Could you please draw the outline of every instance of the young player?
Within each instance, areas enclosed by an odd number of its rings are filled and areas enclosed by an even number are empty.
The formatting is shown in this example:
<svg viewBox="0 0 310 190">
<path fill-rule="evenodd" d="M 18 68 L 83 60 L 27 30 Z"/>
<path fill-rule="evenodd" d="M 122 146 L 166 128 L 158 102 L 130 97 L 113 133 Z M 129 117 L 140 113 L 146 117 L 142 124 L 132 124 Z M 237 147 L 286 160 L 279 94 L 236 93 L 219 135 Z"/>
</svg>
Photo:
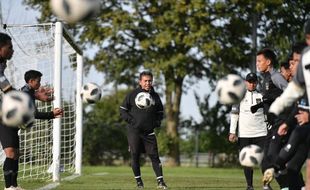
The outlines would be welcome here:
<svg viewBox="0 0 310 190">
<path fill-rule="evenodd" d="M 158 188 L 163 189 L 167 189 L 167 186 L 164 181 L 163 177 L 162 166 L 159 157 L 156 137 L 154 132 L 154 128 L 159 127 L 162 119 L 163 119 L 163 106 L 159 96 L 154 90 L 152 85 L 153 77 L 152 73 L 144 71 L 145 72 L 140 73 L 139 82 L 139 87 L 128 94 L 120 107 L 120 113 L 122 118 L 128 123 L 127 127 L 127 136 L 131 154 L 132 160 L 132 168 L 137 184 L 137 188 L 144 188 L 143 182 L 141 176 L 139 158 L 140 160 L 140 154 L 145 151 L 151 159 L 153 169 L 156 175 L 158 184 Z M 136 106 L 135 101 L 136 95 L 141 92 L 149 92 L 156 104 L 147 109 L 141 109 Z"/>
<path fill-rule="evenodd" d="M 289 84 L 287 88 L 280 97 L 275 100 L 275 101 L 271 106 L 269 112 L 273 115 L 278 115 L 287 107 L 293 104 L 297 101 L 297 99 L 303 96 L 305 92 L 305 80 L 303 70 L 303 63 L 301 62 L 298 66 L 296 75 L 295 75 L 293 79 Z M 310 55 L 310 49 L 308 48 L 307 47 L 303 55 L 304 57 L 305 55 L 306 54 Z M 309 180 L 307 180 L 307 188 L 310 188 Z M 307 171 L 308 169 L 308 160 L 307 162 Z"/>
<path fill-rule="evenodd" d="M 42 73 L 38 71 L 34 70 L 28 70 L 24 75 L 24 79 L 26 83 L 20 90 L 28 94 L 33 102 L 34 106 L 35 104 L 35 92 L 40 88 L 41 84 L 40 82 L 41 82 Z M 63 114 L 63 110 L 59 108 L 56 108 L 49 112 L 39 112 L 36 108 L 35 113 L 35 119 L 52 119 L 61 117 Z"/>
<path fill-rule="evenodd" d="M 282 75 L 278 72 L 274 70 L 274 67 L 277 63 L 276 54 L 270 49 L 266 48 L 257 52 L 257 61 L 256 63 L 258 71 L 262 72 L 263 80 L 262 87 L 263 101 L 262 105 L 264 109 L 264 113 L 267 113 L 270 105 L 275 99 L 275 98 L 279 96 L 286 87 L 287 86 L 287 82 Z M 264 171 L 272 166 L 272 155 L 270 155 L 269 147 L 272 136 L 275 129 L 274 126 L 278 126 L 283 118 L 279 117 L 274 121 L 273 119 L 267 118 L 268 123 L 267 126 L 268 130 L 264 147 L 264 157 L 262 163 L 262 171 Z M 256 112 L 257 108 L 257 105 L 251 106 L 251 113 L 252 112 Z M 263 189 L 267 190 L 272 188 L 268 184 L 264 184 Z M 256 107 L 255 109 L 252 109 L 254 107 Z"/>
<path fill-rule="evenodd" d="M 17 181 L 18 167 L 19 141 L 18 132 L 18 128 L 7 127 L 0 121 L 0 140 L 4 151 L 6 156 L 3 166 L 3 170 L 5 185 L 5 190 L 22 190 L 22 188 L 18 187 Z M 6 62 L 12 58 L 14 52 L 12 42 L 10 36 L 4 33 L 0 33 L 0 88 L 3 93 L 5 93 L 13 89 L 12 86 L 4 74 L 4 71 L 6 67 Z M 50 101 L 49 94 L 50 96 L 50 89 L 42 89 L 36 92 L 35 97 L 40 100 L 45 101 Z"/>
<path fill-rule="evenodd" d="M 292 78 L 290 67 L 290 66 L 289 62 L 281 62 L 280 65 L 280 72 L 285 79 L 289 82 Z"/>
<path fill-rule="evenodd" d="M 289 161 L 286 151 L 291 152 L 293 151 L 292 142 L 292 136 L 294 139 L 296 135 L 296 131 L 301 128 L 294 128 L 297 124 L 295 117 L 296 114 L 302 110 L 293 105 L 292 109 L 290 109 L 291 113 L 288 114 L 287 118 L 279 127 L 277 131 L 273 134 L 270 146 L 270 150 L 276 154 L 272 159 L 277 161 L 273 164 L 274 166 L 281 165 L 281 168 L 275 167 L 271 169 L 267 169 L 264 175 L 264 181 L 268 184 L 272 180 L 274 169 L 278 170 L 286 168 L 286 172 L 277 173 L 280 174 L 276 176 L 277 181 L 279 184 L 281 189 L 289 188 L 290 189 L 300 189 L 304 186 L 304 182 L 300 170 L 305 158 L 305 154 L 301 153 L 296 155 Z M 295 75 L 297 66 L 299 63 L 302 50 L 307 46 L 303 43 L 295 43 L 292 48 L 293 56 L 293 61 L 290 65 L 291 72 L 293 76 Z M 285 162 L 280 164 L 276 162 L 285 159 Z M 285 147 L 284 144 L 286 143 L 289 137 L 289 142 Z M 300 148 L 299 150 L 304 150 L 305 146 Z M 302 99 L 301 102 L 306 102 L 305 99 Z M 282 157 L 283 152 L 286 159 Z M 284 151 L 280 150 L 284 146 Z M 293 153 L 288 153 L 291 155 Z"/>
<path fill-rule="evenodd" d="M 256 88 L 258 80 L 256 73 L 249 73 L 246 77 L 246 82 L 245 80 L 247 90 L 245 95 L 243 99 L 240 104 L 232 107 L 231 115 L 230 128 L 229 141 L 234 142 L 238 141 L 239 149 L 240 151 L 244 147 L 251 144 L 255 144 L 263 148 L 265 142 L 265 138 L 267 134 L 267 128 L 264 113 L 262 108 L 257 110 L 255 114 L 251 113 L 250 109 L 252 105 L 262 102 L 262 94 L 257 91 Z M 247 190 L 253 190 L 253 168 L 244 167 L 244 174 L 246 179 L 247 185 Z M 238 138 L 236 132 L 237 126 L 238 124 Z"/>
</svg>

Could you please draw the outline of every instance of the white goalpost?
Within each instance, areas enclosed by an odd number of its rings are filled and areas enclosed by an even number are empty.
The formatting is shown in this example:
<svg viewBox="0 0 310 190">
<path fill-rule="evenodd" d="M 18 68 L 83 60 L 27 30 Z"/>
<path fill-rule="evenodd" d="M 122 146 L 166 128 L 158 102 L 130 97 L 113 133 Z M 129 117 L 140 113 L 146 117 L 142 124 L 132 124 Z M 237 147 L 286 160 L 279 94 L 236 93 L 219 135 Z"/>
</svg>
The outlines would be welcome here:
<svg viewBox="0 0 310 190">
<path fill-rule="evenodd" d="M 36 120 L 35 124 L 32 128 L 25 130 L 20 130 L 20 150 L 19 179 L 34 179 L 60 181 L 60 173 L 64 172 L 70 174 L 81 174 L 82 152 L 82 102 L 80 94 L 83 78 L 83 62 L 82 51 L 74 42 L 63 26 L 61 22 L 56 23 L 51 23 L 32 25 L 8 25 L 0 32 L 4 32 L 11 36 L 14 50 L 14 54 L 12 60 L 8 61 L 5 73 L 10 82 L 16 89 L 20 89 L 25 83 L 24 78 L 24 73 L 31 69 L 40 71 L 43 75 L 41 81 L 42 87 L 46 85 L 54 88 L 54 101 L 49 103 L 36 101 L 36 105 L 40 111 L 50 111 L 54 108 L 59 107 L 64 109 L 64 117 L 51 120 Z M 0 157 L 0 180 L 3 180 L 2 162 Z M 5 156 L 2 151 L 1 157 Z"/>
</svg>

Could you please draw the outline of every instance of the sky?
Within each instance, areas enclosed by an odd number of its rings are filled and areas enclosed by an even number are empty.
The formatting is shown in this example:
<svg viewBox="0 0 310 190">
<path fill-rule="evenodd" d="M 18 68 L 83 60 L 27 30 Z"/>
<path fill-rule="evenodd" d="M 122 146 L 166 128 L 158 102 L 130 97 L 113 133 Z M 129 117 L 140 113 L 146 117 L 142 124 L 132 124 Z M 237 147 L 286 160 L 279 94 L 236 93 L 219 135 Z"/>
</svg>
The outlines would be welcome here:
<svg viewBox="0 0 310 190">
<path fill-rule="evenodd" d="M 5 1 L 1 1 L 1 8 L 2 22 L 8 24 L 37 24 L 36 18 L 40 15 L 38 13 L 28 8 L 28 9 L 22 4 L 22 0 L 16 0 L 12 1 L 8 0 L 3 0 Z M 182 95 L 181 104 L 181 117 L 187 119 L 191 117 L 198 122 L 202 120 L 202 118 L 199 112 L 194 95 L 194 91 L 202 98 L 211 90 L 207 82 L 208 81 L 200 81 L 190 85 L 185 83 L 185 85 L 189 86 L 186 93 Z M 84 84 L 88 82 L 97 82 L 104 79 L 103 73 L 99 73 L 92 67 L 88 75 L 84 77 Z M 104 92 L 108 90 L 107 87 L 103 87 Z M 185 81 L 190 80 L 188 77 Z M 213 99 L 215 102 L 214 98 Z"/>
</svg>

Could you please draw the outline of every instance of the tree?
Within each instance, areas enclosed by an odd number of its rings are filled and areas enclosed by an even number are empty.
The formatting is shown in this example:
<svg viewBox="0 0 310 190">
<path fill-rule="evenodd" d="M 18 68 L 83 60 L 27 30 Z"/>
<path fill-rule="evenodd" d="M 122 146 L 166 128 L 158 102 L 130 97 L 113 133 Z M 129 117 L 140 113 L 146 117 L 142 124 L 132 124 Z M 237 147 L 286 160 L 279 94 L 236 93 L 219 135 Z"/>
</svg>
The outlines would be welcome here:
<svg viewBox="0 0 310 190">
<path fill-rule="evenodd" d="M 248 68 L 252 55 L 256 50 L 251 48 L 251 31 L 253 14 L 258 15 L 259 38 L 264 46 L 277 44 L 279 51 L 288 50 L 289 46 L 282 37 L 286 34 L 278 32 L 289 28 L 284 23 L 293 23 L 310 10 L 306 2 L 289 0 L 258 1 L 251 3 L 242 0 L 228 1 L 194 0 L 160 0 L 156 1 L 150 0 L 136 0 L 132 1 L 116 0 L 102 1 L 101 13 L 95 19 L 69 26 L 84 48 L 90 46 L 98 47 L 94 58 L 89 61 L 97 70 L 105 73 L 107 82 L 132 86 L 136 85 L 137 71 L 144 69 L 151 69 L 162 81 L 165 97 L 166 129 L 168 140 L 168 160 L 171 165 L 179 165 L 179 122 L 180 104 L 182 95 L 185 90 L 185 77 L 200 79 L 204 76 L 208 77 L 213 88 L 216 79 L 226 74 Z M 50 12 L 46 1 L 32 0 L 24 0 L 25 3 L 41 12 L 40 21 L 54 21 L 55 19 Z M 274 43 L 265 43 L 265 39 L 269 40 L 275 36 Z M 301 28 L 300 23 L 296 23 L 297 28 Z M 302 12 L 303 4 L 306 9 Z M 286 15 L 286 12 L 292 13 Z"/>
<path fill-rule="evenodd" d="M 85 118 L 84 122 L 83 135 L 84 140 L 83 147 L 83 162 L 88 164 L 95 165 L 101 164 L 112 165 L 114 160 L 117 159 L 123 158 L 125 161 L 129 159 L 128 145 L 127 141 L 126 132 L 125 128 L 126 124 L 122 122 L 119 116 L 119 110 L 120 100 L 124 99 L 125 95 L 128 91 L 123 90 L 103 97 L 101 101 L 96 103 L 92 108 L 90 112 L 85 113 Z"/>
</svg>

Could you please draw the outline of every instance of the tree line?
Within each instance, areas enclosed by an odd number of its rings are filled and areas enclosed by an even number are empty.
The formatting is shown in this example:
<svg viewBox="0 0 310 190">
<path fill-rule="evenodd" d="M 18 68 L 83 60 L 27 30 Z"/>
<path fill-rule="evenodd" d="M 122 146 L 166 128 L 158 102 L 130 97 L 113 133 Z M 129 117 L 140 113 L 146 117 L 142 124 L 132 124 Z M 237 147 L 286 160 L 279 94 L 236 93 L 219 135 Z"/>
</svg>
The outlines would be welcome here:
<svg viewBox="0 0 310 190">
<path fill-rule="evenodd" d="M 72 25 L 67 25 L 85 51 L 87 47 L 96 47 L 95 57 L 88 57 L 85 69 L 94 66 L 100 72 L 105 74 L 104 82 L 114 84 L 116 90 L 112 92 L 93 108 L 92 112 L 86 113 L 84 129 L 84 161 L 91 164 L 98 164 L 104 159 L 114 159 L 120 156 L 127 159 L 125 131 L 122 127 L 124 123 L 119 119 L 118 106 L 124 95 L 124 90 L 118 90 L 118 86 L 124 85 L 131 89 L 137 85 L 138 70 L 149 69 L 154 73 L 165 102 L 165 117 L 162 150 L 167 159 L 167 164 L 175 166 L 180 165 L 180 154 L 184 149 L 184 140 L 180 138 L 180 131 L 182 127 L 201 130 L 200 136 L 206 146 L 199 147 L 202 151 L 207 150 L 215 153 L 232 150 L 227 142 L 229 107 L 224 107 L 216 103 L 213 107 L 209 103 L 209 96 L 205 97 L 204 101 L 198 101 L 199 108 L 203 118 L 203 122 L 183 121 L 180 117 L 180 105 L 182 96 L 190 83 L 198 80 L 208 80 L 211 87 L 210 92 L 213 90 L 217 79 L 229 73 L 238 73 L 242 71 L 255 70 L 255 52 L 259 49 L 265 47 L 272 47 L 277 53 L 279 60 L 285 60 L 290 52 L 290 47 L 293 43 L 303 39 L 302 29 L 304 23 L 309 17 L 310 4 L 306 1 L 298 0 L 245 1 L 241 0 L 230 1 L 226 0 L 137 0 L 133 1 L 125 0 L 107 0 L 101 2 L 101 11 L 95 18 Z M 49 8 L 48 1 L 32 0 L 23 0 L 26 5 L 40 12 L 39 22 L 52 22 L 58 20 L 52 14 Z M 195 81 L 186 81 L 186 77 Z"/>
</svg>

